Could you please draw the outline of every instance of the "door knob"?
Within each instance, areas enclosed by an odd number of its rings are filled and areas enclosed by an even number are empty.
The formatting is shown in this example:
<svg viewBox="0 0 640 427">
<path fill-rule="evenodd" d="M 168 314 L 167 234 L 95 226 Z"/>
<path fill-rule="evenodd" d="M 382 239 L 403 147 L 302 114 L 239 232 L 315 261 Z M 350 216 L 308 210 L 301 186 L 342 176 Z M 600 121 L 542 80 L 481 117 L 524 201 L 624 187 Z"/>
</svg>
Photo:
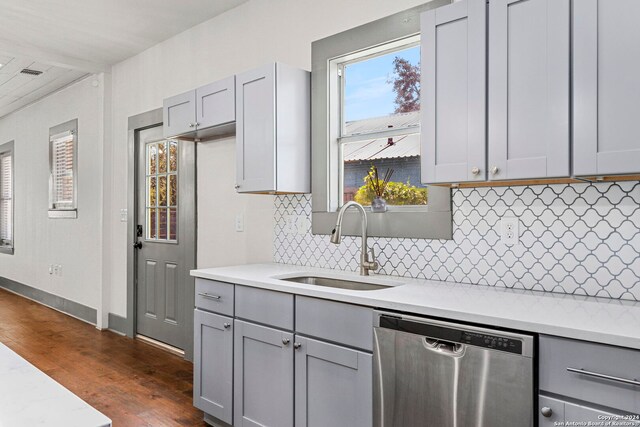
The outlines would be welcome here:
<svg viewBox="0 0 640 427">
<path fill-rule="evenodd" d="M 474 175 L 478 175 L 480 173 L 480 169 L 478 167 L 474 167 L 471 169 L 471 173 Z"/>
<path fill-rule="evenodd" d="M 552 416 L 553 412 L 551 408 L 547 407 L 542 407 L 541 409 L 541 413 L 543 416 L 548 418 Z"/>
<path fill-rule="evenodd" d="M 496 175 L 499 171 L 499 168 L 497 166 L 493 166 L 491 169 L 491 171 L 492 175 Z"/>
<path fill-rule="evenodd" d="M 142 242 L 138 241 L 133 244 L 134 249 L 141 249 L 143 245 L 142 246 Z"/>
</svg>

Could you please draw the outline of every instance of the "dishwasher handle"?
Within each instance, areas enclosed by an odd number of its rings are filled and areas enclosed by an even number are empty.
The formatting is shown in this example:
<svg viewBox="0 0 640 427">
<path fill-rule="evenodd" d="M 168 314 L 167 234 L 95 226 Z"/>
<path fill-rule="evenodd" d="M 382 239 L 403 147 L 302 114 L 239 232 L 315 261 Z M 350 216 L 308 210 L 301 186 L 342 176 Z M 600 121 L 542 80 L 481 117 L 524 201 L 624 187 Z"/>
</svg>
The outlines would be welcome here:
<svg viewBox="0 0 640 427">
<path fill-rule="evenodd" d="M 456 357 L 460 357 L 464 355 L 465 350 L 466 346 L 464 344 L 454 343 L 438 340 L 426 337 L 423 337 L 424 342 L 426 350 L 434 351 L 439 353 Z"/>
</svg>

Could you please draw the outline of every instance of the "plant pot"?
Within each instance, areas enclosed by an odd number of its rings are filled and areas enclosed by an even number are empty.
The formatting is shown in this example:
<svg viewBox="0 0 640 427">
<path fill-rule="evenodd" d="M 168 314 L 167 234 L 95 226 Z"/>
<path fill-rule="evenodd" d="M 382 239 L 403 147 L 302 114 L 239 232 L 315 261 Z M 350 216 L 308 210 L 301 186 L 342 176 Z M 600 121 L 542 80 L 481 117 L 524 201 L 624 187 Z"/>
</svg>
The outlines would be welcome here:
<svg viewBox="0 0 640 427">
<path fill-rule="evenodd" d="M 387 204 L 385 199 L 381 197 L 376 197 L 372 200 L 371 207 L 372 212 L 377 213 L 383 213 L 387 211 Z"/>
</svg>

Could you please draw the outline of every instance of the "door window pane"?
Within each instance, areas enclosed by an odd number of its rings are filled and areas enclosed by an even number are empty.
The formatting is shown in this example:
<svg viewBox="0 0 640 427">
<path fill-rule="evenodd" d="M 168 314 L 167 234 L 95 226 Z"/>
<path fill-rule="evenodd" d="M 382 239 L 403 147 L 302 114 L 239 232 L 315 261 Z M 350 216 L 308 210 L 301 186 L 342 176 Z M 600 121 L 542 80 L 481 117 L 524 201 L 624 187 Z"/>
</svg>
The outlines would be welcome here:
<svg viewBox="0 0 640 427">
<path fill-rule="evenodd" d="M 179 155 L 179 148 L 177 140 L 147 143 L 145 152 L 146 156 L 146 205 L 147 229 L 146 236 L 147 240 L 164 241 L 177 241 L 177 223 L 178 183 L 177 166 Z"/>
</svg>

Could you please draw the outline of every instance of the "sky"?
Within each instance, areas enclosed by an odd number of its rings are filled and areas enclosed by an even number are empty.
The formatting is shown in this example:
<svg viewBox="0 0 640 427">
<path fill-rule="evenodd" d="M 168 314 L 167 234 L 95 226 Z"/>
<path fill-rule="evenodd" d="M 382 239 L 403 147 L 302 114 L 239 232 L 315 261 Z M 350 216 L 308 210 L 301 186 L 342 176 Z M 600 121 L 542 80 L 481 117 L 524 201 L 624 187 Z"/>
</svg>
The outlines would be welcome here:
<svg viewBox="0 0 640 427">
<path fill-rule="evenodd" d="M 345 121 L 351 121 L 366 118 L 383 116 L 391 114 L 395 110 L 393 84 L 386 81 L 392 78 L 393 70 L 393 61 L 396 56 L 401 56 L 414 65 L 420 63 L 420 47 L 416 46 L 405 50 L 398 51 L 353 64 L 347 65 L 345 72 Z"/>
</svg>

